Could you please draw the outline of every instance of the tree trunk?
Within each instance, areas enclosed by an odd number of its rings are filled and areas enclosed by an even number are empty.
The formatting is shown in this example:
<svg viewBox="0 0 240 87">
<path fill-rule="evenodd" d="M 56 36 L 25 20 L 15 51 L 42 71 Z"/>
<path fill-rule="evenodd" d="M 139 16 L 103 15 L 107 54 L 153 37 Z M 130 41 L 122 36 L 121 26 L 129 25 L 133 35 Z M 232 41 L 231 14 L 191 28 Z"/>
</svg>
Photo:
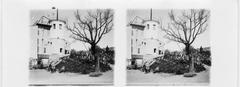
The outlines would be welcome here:
<svg viewBox="0 0 240 87">
<path fill-rule="evenodd" d="M 96 57 L 96 44 L 91 44 L 91 51 L 95 64 L 95 72 L 100 72 L 100 68 L 99 59 L 100 58 Z"/>
<path fill-rule="evenodd" d="M 190 44 L 185 44 L 185 47 L 186 55 L 189 60 L 189 67 L 190 65 L 189 70 L 190 74 L 192 72 L 194 72 L 194 58 L 191 57 L 190 54 L 191 56 Z"/>
<path fill-rule="evenodd" d="M 188 77 L 192 77 L 196 75 L 194 69 L 194 58 L 192 57 L 191 56 L 190 44 L 185 44 L 185 48 L 187 59 L 189 59 L 189 73 L 188 73 L 183 76 Z"/>
</svg>

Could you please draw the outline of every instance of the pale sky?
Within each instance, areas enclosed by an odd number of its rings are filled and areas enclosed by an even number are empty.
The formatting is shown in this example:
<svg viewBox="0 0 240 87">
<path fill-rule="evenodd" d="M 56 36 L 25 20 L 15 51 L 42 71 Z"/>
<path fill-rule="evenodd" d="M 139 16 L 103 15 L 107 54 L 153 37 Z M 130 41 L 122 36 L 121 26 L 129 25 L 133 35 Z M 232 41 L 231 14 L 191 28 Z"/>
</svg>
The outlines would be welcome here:
<svg viewBox="0 0 240 87">
<path fill-rule="evenodd" d="M 56 12 L 56 10 L 32 10 L 30 15 L 31 17 L 31 23 L 32 25 L 34 21 L 38 19 L 42 16 L 52 17 Z M 74 12 L 75 14 L 76 10 L 60 10 L 62 9 L 58 10 L 59 15 L 59 19 L 67 20 L 69 25 L 72 25 L 76 20 L 75 15 L 74 17 Z M 101 40 L 98 44 L 100 47 L 105 47 L 107 46 L 112 47 L 113 45 L 113 40 L 114 36 L 113 38 L 114 29 L 112 30 L 108 33 L 103 36 Z M 69 41 L 74 43 L 71 44 L 71 49 L 80 50 L 85 50 L 89 48 L 91 46 L 87 43 L 85 43 L 78 41 L 73 41 L 73 39 L 71 38 L 69 38 Z M 85 15 L 87 11 L 88 10 L 78 10 L 80 15 Z M 65 32 L 68 33 L 70 35 L 71 33 L 69 32 Z"/>
<path fill-rule="evenodd" d="M 203 33 L 198 36 L 192 45 L 193 47 L 198 48 L 201 46 L 204 47 L 209 47 L 210 45 L 210 26 L 208 26 L 207 30 Z M 148 20 L 150 17 L 150 9 L 142 9 L 136 10 L 137 9 L 133 10 L 128 10 L 127 13 L 127 19 L 128 23 L 133 20 L 136 16 L 140 17 L 146 20 Z M 153 20 L 161 20 L 164 24 L 162 25 L 166 25 L 170 20 L 168 14 L 171 10 L 166 10 L 154 9 L 152 10 Z M 183 46 L 182 43 L 178 43 L 173 41 L 167 40 L 169 39 L 164 39 L 163 41 L 167 44 L 164 47 L 164 48 L 169 50 L 172 51 L 176 50 L 180 50 L 184 48 L 184 44 Z M 182 10 L 173 10 L 177 12 L 176 13 Z"/>
<path fill-rule="evenodd" d="M 210 26 L 208 26 L 208 28 L 203 34 L 199 35 L 195 41 L 192 45 L 193 46 L 196 48 L 198 48 L 201 46 L 205 47 L 209 47 L 210 45 Z M 150 9 L 143 9 L 141 10 L 127 10 L 127 21 L 128 23 L 134 19 L 134 17 L 138 16 L 144 19 L 149 19 L 150 11 Z M 31 17 L 31 25 L 37 19 L 38 19 L 42 16 L 49 16 L 53 15 L 56 11 L 57 10 L 32 10 L 30 15 Z M 160 20 L 164 23 L 168 23 L 170 20 L 168 14 L 169 11 L 170 13 L 170 10 L 161 10 L 153 9 L 153 19 L 156 20 Z M 67 20 L 68 22 L 68 24 L 72 25 L 72 23 L 76 21 L 74 14 L 75 11 L 76 13 L 76 10 L 59 10 L 59 18 L 62 19 Z M 98 44 L 100 47 L 113 46 L 114 30 L 114 29 L 104 36 Z M 179 43 L 165 39 L 163 41 L 167 44 L 163 47 L 172 51 L 176 50 L 180 50 L 185 46 L 180 43 Z M 72 49 L 80 50 L 84 50 L 89 48 L 89 44 L 78 41 L 75 42 L 71 44 L 71 46 Z M 83 15 L 87 14 L 86 13 L 86 10 L 79 10 L 79 13 Z M 69 39 L 71 43 L 72 40 L 73 39 Z M 68 33 L 70 34 L 69 31 Z"/>
</svg>

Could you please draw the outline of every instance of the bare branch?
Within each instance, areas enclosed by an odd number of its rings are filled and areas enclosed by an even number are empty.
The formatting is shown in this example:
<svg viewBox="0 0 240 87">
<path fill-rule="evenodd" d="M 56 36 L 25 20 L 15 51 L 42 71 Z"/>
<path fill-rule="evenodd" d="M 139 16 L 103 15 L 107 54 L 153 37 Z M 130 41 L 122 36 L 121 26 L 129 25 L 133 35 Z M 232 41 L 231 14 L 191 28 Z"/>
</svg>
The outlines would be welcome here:
<svg viewBox="0 0 240 87">
<path fill-rule="evenodd" d="M 189 45 L 193 43 L 199 34 L 201 34 L 205 31 L 206 31 L 208 25 L 207 24 L 208 19 L 210 15 L 209 13 L 210 12 L 203 9 L 191 9 L 188 11 L 182 11 L 181 16 L 178 16 L 172 11 L 169 12 L 169 16 L 171 21 L 171 23 L 169 23 L 167 27 L 163 27 L 162 25 L 162 29 L 166 34 L 168 39 L 178 42 L 186 44 L 190 44 Z"/>
<path fill-rule="evenodd" d="M 78 9 L 75 13 L 75 17 L 77 20 L 78 21 L 73 24 L 73 27 L 68 27 L 67 29 L 72 32 L 72 37 L 73 39 L 89 43 L 90 44 L 95 44 L 95 45 L 101 40 L 102 36 L 112 30 L 113 23 L 113 13 L 110 9 L 100 10 L 99 9 L 94 11 L 92 10 L 87 12 L 87 15 L 83 16 L 85 15 L 81 16 L 78 11 Z"/>
</svg>

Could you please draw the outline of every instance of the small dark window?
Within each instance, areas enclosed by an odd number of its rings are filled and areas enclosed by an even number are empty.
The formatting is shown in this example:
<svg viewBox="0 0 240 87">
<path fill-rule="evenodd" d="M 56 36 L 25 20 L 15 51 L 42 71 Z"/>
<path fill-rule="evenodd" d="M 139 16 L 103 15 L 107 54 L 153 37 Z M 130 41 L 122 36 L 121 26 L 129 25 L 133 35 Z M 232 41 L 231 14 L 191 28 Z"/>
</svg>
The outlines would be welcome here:
<svg viewBox="0 0 240 87">
<path fill-rule="evenodd" d="M 39 35 L 40 34 L 39 29 L 37 33 Z"/>
<path fill-rule="evenodd" d="M 140 48 L 138 48 L 138 53 L 140 53 Z"/>
<path fill-rule="evenodd" d="M 147 24 L 147 29 L 149 29 L 149 24 Z"/>
<path fill-rule="evenodd" d="M 37 46 L 39 43 L 39 39 L 37 39 Z"/>
<path fill-rule="evenodd" d="M 159 50 L 159 54 L 161 54 L 161 50 Z"/>
<path fill-rule="evenodd" d="M 56 24 L 53 24 L 53 29 L 56 29 Z"/>
<path fill-rule="evenodd" d="M 157 25 L 153 24 L 153 29 L 157 29 L 154 27 Z"/>
<path fill-rule="evenodd" d="M 133 47 L 131 45 L 131 53 L 133 53 Z"/>
<path fill-rule="evenodd" d="M 131 39 L 131 46 L 133 43 L 133 39 Z"/>
<path fill-rule="evenodd" d="M 62 29 L 62 24 L 59 24 L 59 29 Z"/>
<path fill-rule="evenodd" d="M 154 53 L 156 53 L 156 48 L 154 48 Z"/>
<path fill-rule="evenodd" d="M 133 29 L 131 33 L 132 33 L 132 37 L 133 36 L 133 32 L 134 34 Z"/>
<path fill-rule="evenodd" d="M 46 53 L 46 48 L 44 48 L 44 53 Z"/>
<path fill-rule="evenodd" d="M 67 54 L 67 50 L 65 50 L 65 54 Z"/>
<path fill-rule="evenodd" d="M 62 52 L 62 48 L 60 48 L 60 54 Z"/>
<path fill-rule="evenodd" d="M 44 39 L 42 39 L 42 45 L 44 43 Z"/>
</svg>

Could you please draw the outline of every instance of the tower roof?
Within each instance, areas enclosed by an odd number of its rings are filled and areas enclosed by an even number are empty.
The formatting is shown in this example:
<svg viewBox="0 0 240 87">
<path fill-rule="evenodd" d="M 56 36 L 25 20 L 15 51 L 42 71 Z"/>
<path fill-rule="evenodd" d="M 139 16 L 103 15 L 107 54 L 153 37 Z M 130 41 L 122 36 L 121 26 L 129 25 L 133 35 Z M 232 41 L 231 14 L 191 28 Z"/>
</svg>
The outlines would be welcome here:
<svg viewBox="0 0 240 87">
<path fill-rule="evenodd" d="M 53 19 L 55 18 L 52 19 L 48 17 L 44 16 L 42 16 L 37 20 L 36 20 L 32 26 L 37 26 L 42 29 L 50 30 L 51 26 L 51 24 L 50 23 L 54 21 L 59 21 L 64 23 L 65 25 L 66 23 L 66 21 L 65 20 L 57 19 L 59 18 Z"/>
<path fill-rule="evenodd" d="M 144 19 L 141 18 L 137 16 L 131 21 L 130 22 L 129 24 L 141 25 L 144 26 L 143 23 Z"/>
</svg>

